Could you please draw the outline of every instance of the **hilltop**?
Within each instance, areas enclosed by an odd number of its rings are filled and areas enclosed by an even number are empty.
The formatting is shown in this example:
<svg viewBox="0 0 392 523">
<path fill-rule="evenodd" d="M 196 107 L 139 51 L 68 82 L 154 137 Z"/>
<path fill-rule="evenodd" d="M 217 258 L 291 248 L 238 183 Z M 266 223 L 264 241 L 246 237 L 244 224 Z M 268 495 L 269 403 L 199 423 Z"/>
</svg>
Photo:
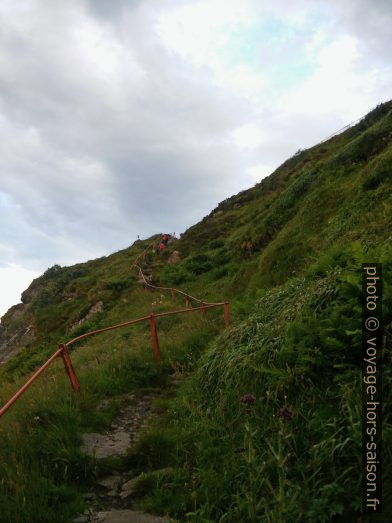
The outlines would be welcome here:
<svg viewBox="0 0 392 523">
<path fill-rule="evenodd" d="M 77 486 L 88 483 L 100 467 L 79 455 L 81 431 L 107 427 L 116 414 L 118 395 L 147 388 L 164 391 L 159 418 L 121 465 L 147 472 L 135 500 L 138 507 L 189 521 L 340 521 L 355 521 L 360 511 L 361 379 L 361 263 L 366 260 L 383 262 L 385 335 L 389 345 L 392 319 L 392 101 L 378 106 L 357 124 L 329 140 L 294 155 L 260 183 L 220 203 L 217 208 L 144 266 L 157 284 L 178 287 L 209 301 L 230 301 L 233 326 L 223 333 L 219 313 L 162 322 L 163 366 L 153 363 L 149 338 L 143 328 L 86 342 L 71 354 L 85 391 L 81 402 L 74 399 L 60 367 L 52 373 L 46 390 L 39 386 L 26 393 L 28 408 L 22 399 L 1 421 L 0 431 L 5 442 L 0 473 L 5 480 L 0 499 L 5 508 L 6 521 L 26 521 L 38 509 L 44 522 L 61 512 L 64 522 L 82 505 Z M 159 234 L 109 256 L 70 267 L 52 266 L 22 294 L 22 303 L 10 309 L 2 319 L 0 334 L 1 402 L 38 366 L 54 351 L 57 343 L 93 329 L 175 307 L 169 296 L 147 293 L 130 268 L 133 261 Z M 384 411 L 384 485 L 391 481 L 391 413 Z M 390 352 L 385 353 L 384 385 L 391 380 Z M 94 412 L 101 400 L 114 399 L 106 414 Z M 181 374 L 181 385 L 172 387 L 170 377 Z M 29 478 L 46 478 L 33 487 Z M 170 465 L 171 471 L 162 475 L 155 472 Z M 385 385 L 384 404 L 392 398 Z M 254 398 L 252 405 L 240 401 L 243 397 Z"/>
</svg>

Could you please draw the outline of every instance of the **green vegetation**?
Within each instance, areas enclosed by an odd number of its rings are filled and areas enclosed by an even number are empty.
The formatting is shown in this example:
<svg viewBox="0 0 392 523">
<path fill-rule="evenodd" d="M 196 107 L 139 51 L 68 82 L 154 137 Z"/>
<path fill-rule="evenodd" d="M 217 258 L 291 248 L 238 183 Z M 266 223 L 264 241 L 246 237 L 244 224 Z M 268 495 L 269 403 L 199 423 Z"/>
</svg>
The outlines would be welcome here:
<svg viewBox="0 0 392 523">
<path fill-rule="evenodd" d="M 203 319 L 198 313 L 162 318 L 158 326 L 164 361 L 161 366 L 153 360 L 148 323 L 96 336 L 77 345 L 70 354 L 83 388 L 79 397 L 72 392 L 59 360 L 0 421 L 0 489 L 1 522 L 66 521 L 84 506 L 80 492 L 103 473 L 102 465 L 81 455 L 79 447 L 83 430 L 104 430 L 120 410 L 123 393 L 154 389 L 161 395 L 157 402 L 161 414 L 118 467 L 143 472 L 136 489 L 136 505 L 143 509 L 177 518 L 181 521 L 214 522 L 303 522 L 356 521 L 360 513 L 361 413 L 361 262 L 378 260 L 384 264 L 383 312 L 388 349 L 392 332 L 392 178 L 392 102 L 377 107 L 356 126 L 322 144 L 297 153 L 258 185 L 226 200 L 169 246 L 163 256 L 150 253 L 143 266 L 151 270 L 155 283 L 178 287 L 207 301 L 230 300 L 233 325 L 223 332 L 222 310 L 209 310 Z M 30 373 L 54 351 L 57 343 L 89 330 L 177 307 L 169 295 L 144 291 L 129 266 L 154 237 L 105 258 L 70 267 L 53 266 L 23 294 L 24 306 L 11 309 L 1 321 L 10 336 L 24 325 L 33 325 L 35 339 L 1 368 L 0 401 L 5 402 Z M 392 433 L 391 412 L 383 412 L 384 456 L 384 514 L 391 513 L 391 463 Z M 389 349 L 384 355 L 384 407 L 390 404 L 391 358 Z M 181 384 L 175 388 L 169 376 L 182 375 Z M 180 251 L 180 260 L 169 264 L 173 250 Z M 102 399 L 111 399 L 106 409 L 97 409 Z M 102 302 L 93 315 L 91 308 Z"/>
<path fill-rule="evenodd" d="M 356 243 L 351 249 L 345 248 L 328 253 L 310 268 L 306 276 L 291 278 L 286 284 L 265 291 L 247 320 L 221 335 L 201 357 L 196 371 L 171 406 L 162 425 L 152 430 L 133 452 L 131 463 L 144 451 L 144 445 L 156 444 L 156 449 L 164 442 L 176 443 L 171 459 L 166 457 L 151 467 L 158 469 L 170 463 L 174 468 L 168 483 L 182 500 L 181 504 L 168 504 L 176 517 L 193 521 L 330 521 L 338 514 L 346 521 L 354 521 L 360 511 L 361 423 L 361 270 L 362 256 Z M 168 501 L 161 495 L 167 483 L 157 478 L 148 491 L 140 494 L 140 507 L 165 512 Z M 392 318 L 392 248 L 377 256 L 383 263 L 385 281 L 384 298 L 385 322 Z M 384 435 L 385 485 L 390 484 L 391 446 L 392 440 L 391 413 L 384 408 Z M 389 395 L 387 384 L 391 379 L 391 366 L 384 366 L 385 400 Z M 243 404 L 240 399 L 251 394 L 257 399 L 254 404 Z M 385 504 L 392 501 L 386 488 Z"/>
</svg>

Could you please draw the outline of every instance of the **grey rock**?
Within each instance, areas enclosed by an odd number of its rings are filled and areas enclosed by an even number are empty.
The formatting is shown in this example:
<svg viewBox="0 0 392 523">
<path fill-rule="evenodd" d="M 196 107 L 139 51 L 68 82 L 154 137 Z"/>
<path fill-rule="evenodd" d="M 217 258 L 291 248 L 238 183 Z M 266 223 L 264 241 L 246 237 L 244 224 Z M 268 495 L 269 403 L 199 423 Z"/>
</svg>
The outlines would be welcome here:
<svg viewBox="0 0 392 523">
<path fill-rule="evenodd" d="M 92 521 L 95 523 L 169 523 L 168 520 L 161 517 L 147 514 L 139 511 L 127 510 L 110 510 L 112 511 L 99 512 L 95 514 Z"/>
<path fill-rule="evenodd" d="M 92 500 L 96 499 L 96 494 L 92 492 L 88 492 L 90 493 L 85 493 L 83 494 L 83 498 L 86 500 Z"/>
<path fill-rule="evenodd" d="M 135 492 L 136 485 L 138 482 L 140 478 L 140 476 L 138 476 L 131 479 L 122 485 L 121 491 L 120 495 L 121 499 L 125 499 L 130 496 Z"/>
<path fill-rule="evenodd" d="M 73 523 L 88 523 L 89 521 L 89 517 L 85 515 L 80 515 L 82 516 L 79 516 L 73 520 Z"/>
<path fill-rule="evenodd" d="M 130 437 L 128 433 L 122 430 L 119 430 L 109 435 L 105 435 L 97 433 L 93 433 L 83 434 L 83 438 L 82 451 L 86 454 L 95 457 L 99 459 L 117 455 L 117 456 L 126 454 L 127 449 L 130 443 Z"/>
<path fill-rule="evenodd" d="M 31 343 L 35 341 L 36 337 L 34 325 L 30 321 L 27 316 L 23 317 L 26 307 L 25 305 L 21 303 L 10 308 L 6 314 L 2 318 L 4 323 L 1 323 L 0 336 L 0 364 L 6 363 L 9 359 L 15 355 L 24 347 L 28 347 Z"/>
<path fill-rule="evenodd" d="M 103 311 L 103 301 L 99 301 L 93 305 L 89 310 L 87 314 L 81 319 L 75 323 L 71 326 L 71 330 L 77 326 L 81 325 L 86 322 L 88 321 L 95 315 L 99 312 Z"/>
<path fill-rule="evenodd" d="M 151 413 L 151 395 L 136 400 L 133 394 L 126 397 L 130 404 L 125 407 L 116 421 L 112 424 L 111 428 L 106 434 L 92 433 L 84 434 L 83 437 L 82 451 L 86 454 L 99 459 L 114 456 L 121 456 L 125 455 L 130 445 L 135 442 L 144 424 Z"/>
<path fill-rule="evenodd" d="M 101 411 L 107 409 L 110 404 L 110 400 L 109 400 L 106 399 L 101 401 L 97 408 L 98 411 Z"/>
<path fill-rule="evenodd" d="M 113 475 L 100 479 L 97 483 L 97 484 L 104 487 L 109 490 L 117 490 L 119 485 L 122 480 L 122 477 L 118 475 Z"/>
<path fill-rule="evenodd" d="M 169 264 L 173 264 L 178 262 L 179 260 L 180 262 L 180 253 L 177 251 L 173 251 L 167 260 L 168 265 Z"/>
<path fill-rule="evenodd" d="M 136 476 L 136 472 L 134 470 L 130 470 L 123 473 L 123 474 L 125 478 L 132 478 Z"/>
</svg>

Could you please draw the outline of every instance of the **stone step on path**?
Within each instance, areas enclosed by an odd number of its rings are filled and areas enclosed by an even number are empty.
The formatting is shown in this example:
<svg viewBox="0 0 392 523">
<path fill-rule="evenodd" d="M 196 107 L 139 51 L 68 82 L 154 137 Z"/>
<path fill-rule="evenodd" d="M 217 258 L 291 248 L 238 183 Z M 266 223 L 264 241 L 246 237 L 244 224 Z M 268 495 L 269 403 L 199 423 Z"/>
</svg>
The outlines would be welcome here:
<svg viewBox="0 0 392 523">
<path fill-rule="evenodd" d="M 72 523 L 169 523 L 169 520 L 159 516 L 147 514 L 130 508 L 135 487 L 138 478 L 133 470 L 121 473 L 116 472 L 97 481 L 93 492 L 84 493 L 84 497 L 90 508 L 74 519 Z M 157 394 L 147 394 L 138 399 L 134 394 L 129 394 L 124 397 L 128 403 L 126 407 L 122 409 L 118 417 L 112 424 L 109 430 L 105 434 L 93 433 L 84 434 L 82 448 L 84 453 L 97 459 L 102 459 L 114 456 L 125 456 L 129 447 L 136 442 L 141 432 L 153 414 L 152 401 Z M 106 408 L 109 403 L 106 399 L 99 408 Z"/>
<path fill-rule="evenodd" d="M 146 514 L 142 512 L 127 509 L 121 510 L 111 509 L 113 510 L 97 512 L 91 515 L 91 517 L 88 515 L 79 516 L 78 518 L 74 519 L 74 523 L 169 523 L 167 519 L 157 516 Z"/>
<path fill-rule="evenodd" d="M 111 510 L 113 511 L 101 512 L 97 513 L 91 521 L 93 523 L 168 523 L 168 520 L 160 517 L 146 514 L 139 511 L 129 510 Z"/>
<path fill-rule="evenodd" d="M 91 501 L 91 505 L 95 507 L 96 510 L 102 510 L 108 507 L 121 508 L 129 508 L 129 505 L 136 491 L 139 480 L 142 479 L 143 475 L 137 476 L 134 471 L 129 471 L 122 474 L 114 474 L 101 479 L 96 482 L 96 487 L 95 492 L 91 492 L 84 495 L 85 499 Z M 156 474 L 165 475 L 172 472 L 173 468 L 169 467 L 154 471 Z"/>
<path fill-rule="evenodd" d="M 149 394 L 137 399 L 134 394 L 127 394 L 126 399 L 129 403 L 121 412 L 119 416 L 108 431 L 104 434 L 96 433 L 87 433 L 83 435 L 82 451 L 88 455 L 100 459 L 113 456 L 121 456 L 126 454 L 127 450 L 136 440 L 138 435 L 146 424 L 150 417 L 151 413 L 151 403 L 155 395 Z"/>
</svg>

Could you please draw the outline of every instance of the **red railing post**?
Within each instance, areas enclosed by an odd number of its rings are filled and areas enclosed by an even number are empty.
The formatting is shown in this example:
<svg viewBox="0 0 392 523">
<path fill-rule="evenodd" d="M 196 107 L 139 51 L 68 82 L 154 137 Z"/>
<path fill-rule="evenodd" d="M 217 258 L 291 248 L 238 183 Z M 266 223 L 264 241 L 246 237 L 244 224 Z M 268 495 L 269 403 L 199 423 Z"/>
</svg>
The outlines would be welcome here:
<svg viewBox="0 0 392 523">
<path fill-rule="evenodd" d="M 189 307 L 189 300 L 188 296 L 186 296 L 185 301 L 185 306 L 188 307 Z"/>
<path fill-rule="evenodd" d="M 153 313 L 151 313 L 149 317 L 150 321 L 150 328 L 152 337 L 154 353 L 157 360 L 161 362 L 161 356 L 158 337 L 157 332 L 155 318 Z"/>
<path fill-rule="evenodd" d="M 69 352 L 66 346 L 61 344 L 59 347 L 60 349 L 62 346 L 62 350 L 60 354 L 63 360 L 65 368 L 70 380 L 72 388 L 76 391 L 80 391 L 80 385 L 77 377 L 73 368 L 73 367 L 69 353 Z"/>
<path fill-rule="evenodd" d="M 224 305 L 224 313 L 225 327 L 228 327 L 230 322 L 229 313 L 229 302 L 225 302 Z"/>
<path fill-rule="evenodd" d="M 176 293 L 174 289 L 173 290 L 172 288 L 171 293 L 173 300 L 176 296 Z"/>
</svg>

